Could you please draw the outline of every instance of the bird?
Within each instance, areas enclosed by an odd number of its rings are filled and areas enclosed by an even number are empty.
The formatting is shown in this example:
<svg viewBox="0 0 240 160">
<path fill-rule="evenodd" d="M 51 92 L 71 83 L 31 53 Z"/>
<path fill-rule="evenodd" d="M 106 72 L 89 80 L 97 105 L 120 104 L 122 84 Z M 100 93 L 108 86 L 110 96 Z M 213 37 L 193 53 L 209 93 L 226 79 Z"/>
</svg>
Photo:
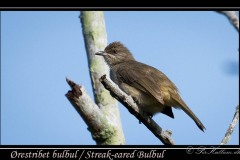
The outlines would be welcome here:
<svg viewBox="0 0 240 160">
<path fill-rule="evenodd" d="M 126 93 L 131 96 L 142 111 L 151 117 L 158 113 L 164 114 L 174 119 L 174 115 L 171 108 L 181 109 L 195 122 L 199 129 L 203 131 L 206 129 L 202 123 L 193 112 L 182 99 L 176 86 L 164 73 L 157 69 L 151 66 L 137 61 L 127 47 L 125 47 L 120 41 L 115 41 L 106 46 L 105 51 L 98 51 L 94 55 L 103 56 L 110 69 L 110 77 L 114 83 L 115 83 Z"/>
</svg>

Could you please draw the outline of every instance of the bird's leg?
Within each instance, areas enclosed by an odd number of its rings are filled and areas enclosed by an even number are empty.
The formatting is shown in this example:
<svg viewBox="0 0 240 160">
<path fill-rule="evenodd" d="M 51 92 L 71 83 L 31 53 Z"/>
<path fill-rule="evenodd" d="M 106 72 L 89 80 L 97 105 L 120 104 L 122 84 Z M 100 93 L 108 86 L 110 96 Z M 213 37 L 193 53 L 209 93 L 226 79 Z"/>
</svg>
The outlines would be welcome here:
<svg viewBox="0 0 240 160">
<path fill-rule="evenodd" d="M 145 112 L 141 110 L 142 111 L 141 114 L 145 117 L 149 117 L 147 118 L 152 119 L 153 115 L 152 113 L 146 112 Z M 141 124 L 141 121 L 139 121 L 139 124 Z"/>
<path fill-rule="evenodd" d="M 135 103 L 137 104 L 138 101 L 136 97 L 132 96 L 131 96 Z M 142 115 L 145 113 L 141 110 L 140 110 Z M 142 123 L 139 119 L 139 124 L 141 124 Z"/>
<path fill-rule="evenodd" d="M 136 97 L 132 96 L 131 96 L 135 103 L 138 104 L 138 101 Z"/>
<path fill-rule="evenodd" d="M 150 117 L 148 118 L 152 119 L 153 115 L 152 113 L 145 112 L 140 109 L 142 115 L 146 117 Z M 138 103 L 138 99 L 136 97 L 132 96 L 132 98 L 137 105 Z M 140 124 L 143 122 L 139 121 L 139 125 Z"/>
<path fill-rule="evenodd" d="M 146 113 L 149 118 L 152 119 L 153 115 L 152 113 Z"/>
</svg>

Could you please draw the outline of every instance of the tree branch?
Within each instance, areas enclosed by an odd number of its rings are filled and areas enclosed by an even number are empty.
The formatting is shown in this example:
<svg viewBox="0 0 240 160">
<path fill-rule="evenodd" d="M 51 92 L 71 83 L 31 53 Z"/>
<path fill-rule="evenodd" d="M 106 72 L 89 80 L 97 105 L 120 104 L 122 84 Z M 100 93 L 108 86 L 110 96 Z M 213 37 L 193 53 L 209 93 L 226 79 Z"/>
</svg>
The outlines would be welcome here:
<svg viewBox="0 0 240 160">
<path fill-rule="evenodd" d="M 107 44 L 107 36 L 104 17 L 104 13 L 101 11 L 81 11 L 80 19 L 82 27 L 82 31 L 84 38 L 85 45 L 88 62 L 90 76 L 94 95 L 94 100 L 101 112 L 115 131 L 115 132 L 110 139 L 119 139 L 114 141 L 114 143 L 104 143 L 107 144 L 125 144 L 125 140 L 122 128 L 121 120 L 117 102 L 101 84 L 99 81 L 100 76 L 104 74 L 109 75 L 109 68 L 102 57 L 98 56 L 94 56 L 96 52 L 104 49 Z"/>
<path fill-rule="evenodd" d="M 217 11 L 217 12 L 222 14 L 226 16 L 232 24 L 237 31 L 239 32 L 239 19 L 237 15 L 236 16 L 236 11 Z"/>
<path fill-rule="evenodd" d="M 88 126 L 88 130 L 91 132 L 93 138 L 96 142 L 98 145 L 113 144 L 123 144 L 122 139 L 119 139 L 117 135 L 118 135 L 116 131 L 116 127 L 111 124 L 111 123 L 99 108 L 92 100 L 88 95 L 83 87 L 78 85 L 72 81 L 68 79 L 66 79 L 68 83 L 72 90 L 68 92 L 65 96 L 67 97 L 70 102 L 78 112 Z"/>
<path fill-rule="evenodd" d="M 174 141 L 171 138 L 171 132 L 169 131 L 163 131 L 161 127 L 151 118 L 143 113 L 139 108 L 134 101 L 131 96 L 129 96 L 119 88 L 116 84 L 106 77 L 106 75 L 103 75 L 100 79 L 100 81 L 104 86 L 106 89 L 110 91 L 111 95 L 121 102 L 129 111 L 132 114 L 149 129 L 157 138 L 161 140 L 163 144 L 168 145 L 174 145 Z"/>
<path fill-rule="evenodd" d="M 88 59 L 89 72 L 91 80 L 94 97 L 95 101 L 98 106 L 105 105 L 100 101 L 102 100 L 104 96 L 108 96 L 107 100 L 113 98 L 109 95 L 106 95 L 105 92 L 106 91 L 99 81 L 100 76 L 105 75 L 103 74 L 109 75 L 109 68 L 107 64 L 105 62 L 103 57 L 94 55 L 96 52 L 104 49 L 107 44 L 107 35 L 105 26 L 104 15 L 102 11 L 81 11 L 80 19 L 82 27 L 82 31 L 84 39 L 87 57 Z M 117 105 L 117 101 L 113 100 L 111 100 L 112 105 L 118 106 Z"/>
<path fill-rule="evenodd" d="M 239 104 L 236 108 L 236 111 L 233 118 L 232 122 L 231 122 L 227 131 L 224 138 L 222 140 L 220 144 L 220 145 L 224 145 L 227 144 L 230 139 L 231 134 L 232 134 L 234 129 L 236 125 L 239 120 Z"/>
</svg>

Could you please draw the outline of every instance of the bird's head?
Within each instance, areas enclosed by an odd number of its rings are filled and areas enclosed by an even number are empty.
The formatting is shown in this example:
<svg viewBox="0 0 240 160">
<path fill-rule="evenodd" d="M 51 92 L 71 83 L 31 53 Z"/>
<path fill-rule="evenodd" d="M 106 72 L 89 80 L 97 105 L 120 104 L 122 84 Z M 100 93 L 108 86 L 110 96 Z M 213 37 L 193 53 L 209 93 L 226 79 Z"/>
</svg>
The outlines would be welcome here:
<svg viewBox="0 0 240 160">
<path fill-rule="evenodd" d="M 124 45 L 119 42 L 112 42 L 103 50 L 105 51 L 100 51 L 94 54 L 103 56 L 106 61 L 110 67 L 118 64 L 124 62 L 131 60 L 135 60 L 134 59 L 131 53 Z"/>
</svg>

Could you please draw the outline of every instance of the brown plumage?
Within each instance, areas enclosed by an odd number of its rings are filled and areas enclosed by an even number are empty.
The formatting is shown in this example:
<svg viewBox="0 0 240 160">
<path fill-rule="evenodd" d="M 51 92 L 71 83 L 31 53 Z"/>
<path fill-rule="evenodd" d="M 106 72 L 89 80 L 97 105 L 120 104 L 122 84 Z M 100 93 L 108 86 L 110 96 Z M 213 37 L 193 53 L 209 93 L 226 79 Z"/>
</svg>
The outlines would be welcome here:
<svg viewBox="0 0 240 160">
<path fill-rule="evenodd" d="M 201 122 L 185 103 L 180 96 L 177 88 L 173 82 L 163 73 L 155 68 L 145 64 L 136 61 L 128 49 L 124 45 L 119 42 L 113 42 L 106 47 L 104 51 L 97 52 L 96 55 L 102 55 L 110 67 L 110 71 L 111 79 L 124 91 L 128 94 L 132 96 L 140 108 L 149 115 L 153 115 L 159 112 L 169 116 L 169 117 L 174 118 L 172 107 L 179 108 L 181 109 L 194 120 L 198 127 L 204 132 L 205 127 Z"/>
</svg>

